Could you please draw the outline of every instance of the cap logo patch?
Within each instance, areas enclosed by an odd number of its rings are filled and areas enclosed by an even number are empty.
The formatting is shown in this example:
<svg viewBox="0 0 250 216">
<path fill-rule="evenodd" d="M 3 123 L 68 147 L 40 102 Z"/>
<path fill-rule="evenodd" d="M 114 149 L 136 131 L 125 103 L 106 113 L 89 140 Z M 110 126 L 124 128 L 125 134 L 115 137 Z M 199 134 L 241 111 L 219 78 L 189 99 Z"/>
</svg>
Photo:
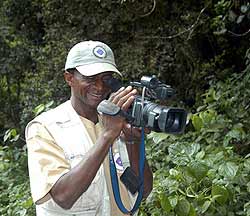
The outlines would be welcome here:
<svg viewBox="0 0 250 216">
<path fill-rule="evenodd" d="M 105 58 L 107 54 L 104 48 L 100 46 L 98 46 L 94 48 L 93 51 L 94 55 L 99 58 Z"/>
</svg>

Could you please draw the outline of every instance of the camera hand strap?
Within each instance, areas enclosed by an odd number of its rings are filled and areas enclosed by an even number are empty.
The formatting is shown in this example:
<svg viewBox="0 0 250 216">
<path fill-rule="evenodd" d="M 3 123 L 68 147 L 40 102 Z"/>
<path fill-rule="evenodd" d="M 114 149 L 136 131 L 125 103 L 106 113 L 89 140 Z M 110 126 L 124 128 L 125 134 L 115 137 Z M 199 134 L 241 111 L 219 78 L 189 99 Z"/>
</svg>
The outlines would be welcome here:
<svg viewBox="0 0 250 216">
<path fill-rule="evenodd" d="M 132 215 L 136 212 L 139 207 L 143 197 L 144 176 L 145 154 L 145 141 L 144 128 L 142 128 L 141 135 L 140 151 L 139 156 L 139 179 L 141 184 L 140 185 L 138 193 L 137 198 L 133 207 L 131 210 L 127 210 L 124 206 L 121 199 L 120 193 L 118 179 L 115 164 L 113 156 L 112 147 L 110 147 L 109 152 L 110 169 L 111 179 L 112 188 L 115 200 L 118 207 L 123 213 Z"/>
</svg>

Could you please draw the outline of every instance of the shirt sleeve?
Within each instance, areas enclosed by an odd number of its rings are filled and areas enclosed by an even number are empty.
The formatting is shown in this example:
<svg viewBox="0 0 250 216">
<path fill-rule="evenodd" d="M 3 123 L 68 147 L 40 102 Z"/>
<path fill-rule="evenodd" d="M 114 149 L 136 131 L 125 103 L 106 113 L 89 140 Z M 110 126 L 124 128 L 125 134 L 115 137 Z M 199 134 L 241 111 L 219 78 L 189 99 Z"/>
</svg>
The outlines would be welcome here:
<svg viewBox="0 0 250 216">
<path fill-rule="evenodd" d="M 36 122 L 29 125 L 26 130 L 26 140 L 28 152 L 28 165 L 30 181 L 31 192 L 33 200 L 36 204 L 41 204 L 51 198 L 49 193 L 52 187 L 57 181 L 59 178 L 70 170 L 70 163 L 66 160 L 63 149 L 55 143 L 55 141 L 52 136 L 46 128 L 40 123 Z"/>
</svg>

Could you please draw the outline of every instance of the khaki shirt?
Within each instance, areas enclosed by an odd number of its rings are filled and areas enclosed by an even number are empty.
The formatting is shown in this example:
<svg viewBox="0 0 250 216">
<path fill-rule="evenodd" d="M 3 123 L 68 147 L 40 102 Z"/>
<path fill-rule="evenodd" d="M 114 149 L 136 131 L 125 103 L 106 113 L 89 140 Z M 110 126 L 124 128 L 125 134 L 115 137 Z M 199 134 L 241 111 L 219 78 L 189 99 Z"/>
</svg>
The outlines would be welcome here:
<svg viewBox="0 0 250 216">
<path fill-rule="evenodd" d="M 30 180 L 31 191 L 34 202 L 38 205 L 45 203 L 51 199 L 50 193 L 49 193 L 51 189 L 58 179 L 70 170 L 72 166 L 71 162 L 68 160 L 63 150 L 55 141 L 50 133 L 44 125 L 37 123 L 33 123 L 29 128 L 29 135 L 30 136 L 26 137 L 28 150 L 28 161 Z M 102 178 L 105 178 L 106 182 L 106 186 L 101 183 L 99 180 L 95 186 L 96 187 L 101 187 L 97 190 L 101 193 L 103 193 L 103 187 L 107 187 L 109 196 L 110 203 L 110 207 L 111 215 L 119 216 L 120 215 L 124 215 L 118 208 L 114 200 L 111 184 L 109 169 L 109 165 L 108 156 L 107 156 L 104 162 L 104 172 Z M 80 118 L 86 129 L 93 143 L 95 143 L 102 129 L 100 124 L 95 124 L 84 117 Z M 130 209 L 133 204 L 130 198 L 127 190 L 124 185 L 120 183 L 120 191 L 123 202 L 126 208 Z M 79 161 L 76 157 L 74 160 L 76 164 L 81 161 L 82 158 L 79 155 Z M 121 174 L 118 170 L 118 179 Z M 69 210 L 62 210 L 65 211 L 71 211 Z M 97 194 L 101 196 L 103 194 Z"/>
</svg>

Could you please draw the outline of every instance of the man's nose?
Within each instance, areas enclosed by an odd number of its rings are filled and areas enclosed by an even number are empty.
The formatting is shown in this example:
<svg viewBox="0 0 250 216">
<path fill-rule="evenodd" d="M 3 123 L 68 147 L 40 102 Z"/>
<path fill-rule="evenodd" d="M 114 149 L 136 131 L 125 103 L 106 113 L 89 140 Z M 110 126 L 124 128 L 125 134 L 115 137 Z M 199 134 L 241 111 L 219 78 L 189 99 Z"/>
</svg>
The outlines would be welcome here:
<svg viewBox="0 0 250 216">
<path fill-rule="evenodd" d="M 95 81 L 95 86 L 96 88 L 101 90 L 105 88 L 105 84 L 101 78 L 97 78 Z"/>
</svg>

